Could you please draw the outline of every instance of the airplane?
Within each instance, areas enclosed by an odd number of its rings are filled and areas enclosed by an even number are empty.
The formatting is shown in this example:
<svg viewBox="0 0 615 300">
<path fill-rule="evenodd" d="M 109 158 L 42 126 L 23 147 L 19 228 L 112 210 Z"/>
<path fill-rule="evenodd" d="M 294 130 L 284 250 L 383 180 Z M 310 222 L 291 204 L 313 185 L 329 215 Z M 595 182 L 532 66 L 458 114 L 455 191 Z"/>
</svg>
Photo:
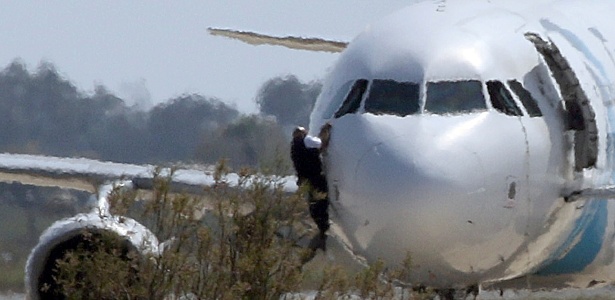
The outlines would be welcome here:
<svg viewBox="0 0 615 300">
<path fill-rule="evenodd" d="M 609 13 L 615 6 L 610 1 L 553 0 L 545 1 L 426 1 L 411 5 L 368 27 L 350 43 L 292 37 L 273 37 L 251 32 L 211 28 L 211 34 L 235 38 L 254 45 L 269 44 L 307 50 L 341 52 L 340 57 L 328 76 L 310 118 L 310 133 L 316 136 L 324 123 L 332 126 L 329 144 L 323 155 L 334 217 L 353 252 L 369 261 L 384 258 L 392 264 L 401 262 L 408 251 L 414 264 L 412 282 L 438 287 L 460 286 L 508 280 L 530 274 L 552 275 L 583 274 L 612 280 L 613 263 L 614 205 L 604 199 L 613 198 L 615 101 L 615 32 Z"/>
<path fill-rule="evenodd" d="M 369 262 L 383 257 L 391 265 L 400 263 L 410 252 L 413 263 L 411 282 L 439 288 L 459 287 L 503 281 L 533 274 L 547 277 L 573 275 L 585 279 L 613 280 L 615 222 L 613 198 L 615 130 L 614 88 L 615 76 L 615 32 L 608 17 L 615 5 L 605 0 L 565 0 L 509 1 L 419 1 L 369 26 L 350 43 L 291 37 L 277 37 L 225 29 L 209 29 L 212 34 L 236 38 L 250 43 L 281 45 L 299 49 L 340 52 L 340 57 L 328 76 L 310 118 L 310 133 L 315 136 L 326 123 L 332 125 L 327 148 L 323 150 L 335 234 L 347 245 L 353 256 L 365 258 Z M 148 241 L 153 246 L 144 251 L 159 251 L 155 237 L 135 221 L 120 225 L 115 216 L 107 215 L 106 189 L 100 189 L 94 212 L 58 222 L 45 232 L 27 262 L 27 293 L 35 294 L 39 278 L 46 270 L 50 253 L 86 225 L 127 237 L 134 245 Z M 125 178 L 141 178 L 148 167 L 122 167 L 89 161 L 58 159 L 44 167 L 38 157 L 6 155 L 0 161 L 12 161 L 0 166 L 9 176 L 28 175 L 18 180 L 35 182 L 36 176 L 57 177 L 71 184 L 85 175 L 105 179 L 118 178 L 117 167 Z M 211 184 L 211 178 L 193 174 L 177 181 L 189 184 Z M 289 190 L 296 189 L 289 178 Z"/>
</svg>

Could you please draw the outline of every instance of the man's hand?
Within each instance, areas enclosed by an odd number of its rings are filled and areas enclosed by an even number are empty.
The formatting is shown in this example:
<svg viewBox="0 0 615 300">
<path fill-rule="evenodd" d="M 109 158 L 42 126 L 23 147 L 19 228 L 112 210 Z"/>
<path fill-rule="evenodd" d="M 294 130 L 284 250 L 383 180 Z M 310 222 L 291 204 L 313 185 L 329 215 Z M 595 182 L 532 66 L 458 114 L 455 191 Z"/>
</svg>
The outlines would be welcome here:
<svg viewBox="0 0 615 300">
<path fill-rule="evenodd" d="M 328 147 L 330 139 L 330 135 L 331 129 L 332 127 L 330 123 L 326 123 L 326 124 L 322 126 L 320 131 L 319 134 L 319 139 L 320 137 L 322 143 L 321 146 L 321 151 L 325 151 Z"/>
</svg>

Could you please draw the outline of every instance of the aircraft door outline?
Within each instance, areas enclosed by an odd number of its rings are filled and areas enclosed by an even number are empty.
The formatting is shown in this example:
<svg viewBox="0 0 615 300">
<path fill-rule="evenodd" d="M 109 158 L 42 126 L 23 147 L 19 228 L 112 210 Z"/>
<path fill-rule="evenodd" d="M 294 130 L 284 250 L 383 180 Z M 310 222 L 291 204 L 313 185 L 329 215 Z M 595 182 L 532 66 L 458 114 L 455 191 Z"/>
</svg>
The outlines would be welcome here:
<svg viewBox="0 0 615 300">
<path fill-rule="evenodd" d="M 529 32 L 525 34 L 526 39 L 533 43 L 537 51 L 545 61 L 550 71 L 558 86 L 564 104 L 566 129 L 574 131 L 574 170 L 581 173 L 583 169 L 595 167 L 598 154 L 598 131 L 593 108 L 574 71 L 567 60 L 563 55 L 555 44 L 551 40 L 546 41 L 539 35 L 535 33 Z"/>
</svg>

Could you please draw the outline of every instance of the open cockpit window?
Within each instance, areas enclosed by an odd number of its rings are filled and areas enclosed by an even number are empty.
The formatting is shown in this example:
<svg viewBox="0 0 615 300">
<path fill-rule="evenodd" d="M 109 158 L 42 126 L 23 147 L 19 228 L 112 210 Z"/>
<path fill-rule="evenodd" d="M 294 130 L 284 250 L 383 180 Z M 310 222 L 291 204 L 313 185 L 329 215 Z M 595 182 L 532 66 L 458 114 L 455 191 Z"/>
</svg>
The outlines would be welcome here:
<svg viewBox="0 0 615 300">
<path fill-rule="evenodd" d="M 499 81 L 487 81 L 487 88 L 489 95 L 493 108 L 507 115 L 514 116 L 522 116 L 523 114 L 521 110 L 517 105 L 514 100 L 511 94 L 504 84 Z"/>
<path fill-rule="evenodd" d="M 486 105 L 481 82 L 476 80 L 470 80 L 466 81 L 451 81 L 427 82 L 426 93 L 425 110 L 430 113 L 437 114 L 452 114 L 467 113 L 480 110 L 486 110 Z"/>
<path fill-rule="evenodd" d="M 388 80 L 374 79 L 371 85 L 365 104 L 365 111 L 369 113 L 378 114 L 383 114 L 405 116 L 419 112 L 419 86 L 417 83 L 407 82 L 400 82 L 393 80 Z"/>
<path fill-rule="evenodd" d="M 366 90 L 368 85 L 368 81 L 364 79 L 358 79 L 353 85 L 342 105 L 335 114 L 334 117 L 338 118 L 346 114 L 352 113 L 356 113 L 360 107 L 361 101 Z"/>
<path fill-rule="evenodd" d="M 328 105 L 325 111 L 324 116 L 331 117 L 333 116 L 335 111 L 339 108 L 345 99 L 349 92 L 353 84 L 356 80 L 351 80 L 346 82 L 340 87 L 338 89 L 333 97 L 331 101 Z"/>
<path fill-rule="evenodd" d="M 530 117 L 538 117 L 542 116 L 542 112 L 538 106 L 536 100 L 531 96 L 530 92 L 523 87 L 521 83 L 516 80 L 509 80 L 508 83 L 511 89 L 519 98 L 522 103 L 525 107 Z"/>
</svg>

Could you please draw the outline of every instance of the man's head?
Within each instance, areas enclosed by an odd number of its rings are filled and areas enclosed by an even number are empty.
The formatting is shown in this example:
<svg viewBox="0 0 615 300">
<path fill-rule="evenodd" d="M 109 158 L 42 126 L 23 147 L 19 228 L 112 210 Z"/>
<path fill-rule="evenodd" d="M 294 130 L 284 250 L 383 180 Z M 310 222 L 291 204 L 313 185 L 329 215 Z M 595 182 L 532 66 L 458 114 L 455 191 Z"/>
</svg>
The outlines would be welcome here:
<svg viewBox="0 0 615 300">
<path fill-rule="evenodd" d="M 307 130 L 304 128 L 300 126 L 299 126 L 295 128 L 292 135 L 293 139 L 300 138 L 305 138 L 305 137 L 307 134 Z"/>
</svg>

